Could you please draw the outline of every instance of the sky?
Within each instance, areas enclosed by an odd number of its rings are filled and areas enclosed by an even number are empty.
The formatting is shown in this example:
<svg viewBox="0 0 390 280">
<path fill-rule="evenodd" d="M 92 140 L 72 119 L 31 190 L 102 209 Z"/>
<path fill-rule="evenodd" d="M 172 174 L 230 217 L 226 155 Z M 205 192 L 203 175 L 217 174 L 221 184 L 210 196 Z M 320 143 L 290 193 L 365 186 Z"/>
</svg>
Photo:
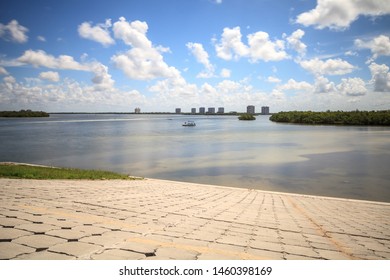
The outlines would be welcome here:
<svg viewBox="0 0 390 280">
<path fill-rule="evenodd" d="M 22 1 L 17 0 L 1 0 L 0 5 L 0 110 L 42 110 L 48 112 L 133 112 L 137 106 L 143 112 L 174 112 L 176 107 L 190 113 L 191 108 L 225 107 L 225 111 L 245 111 L 248 105 L 254 105 L 258 113 L 261 106 L 269 106 L 271 112 L 295 110 L 375 110 L 390 109 L 390 0 L 232 0 L 113 0 L 109 1 L 51 0 Z"/>
</svg>

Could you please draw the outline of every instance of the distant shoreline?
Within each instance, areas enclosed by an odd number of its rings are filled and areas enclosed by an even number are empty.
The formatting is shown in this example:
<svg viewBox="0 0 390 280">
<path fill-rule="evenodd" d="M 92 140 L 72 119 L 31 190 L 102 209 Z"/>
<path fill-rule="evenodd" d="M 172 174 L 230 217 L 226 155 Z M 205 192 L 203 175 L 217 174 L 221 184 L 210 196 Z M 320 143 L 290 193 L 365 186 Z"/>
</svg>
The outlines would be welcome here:
<svg viewBox="0 0 390 280">
<path fill-rule="evenodd" d="M 390 126 L 390 110 L 372 111 L 361 111 L 358 110 L 354 111 L 328 111 L 324 112 L 302 111 L 293 111 L 281 112 L 274 114 L 270 117 L 270 121 L 281 123 L 299 124 L 308 125 L 335 125 L 358 126 Z"/>
<path fill-rule="evenodd" d="M 47 113 L 42 111 L 23 110 L 19 110 L 21 111 L 0 111 L 0 117 L 5 118 L 29 118 L 44 117 L 48 117 L 51 115 Z"/>
<path fill-rule="evenodd" d="M 244 113 L 245 112 L 224 113 L 216 113 L 212 114 L 208 113 L 203 114 L 197 113 L 184 113 L 164 112 L 145 112 L 141 113 L 127 112 L 51 112 L 48 114 L 89 114 L 91 115 L 98 114 L 102 115 L 107 114 L 113 115 L 111 114 L 126 115 L 183 115 L 204 116 L 237 116 Z M 266 115 L 271 116 L 272 114 L 273 113 L 267 114 L 256 113 L 252 115 L 256 115 L 257 116 L 262 115 Z"/>
</svg>

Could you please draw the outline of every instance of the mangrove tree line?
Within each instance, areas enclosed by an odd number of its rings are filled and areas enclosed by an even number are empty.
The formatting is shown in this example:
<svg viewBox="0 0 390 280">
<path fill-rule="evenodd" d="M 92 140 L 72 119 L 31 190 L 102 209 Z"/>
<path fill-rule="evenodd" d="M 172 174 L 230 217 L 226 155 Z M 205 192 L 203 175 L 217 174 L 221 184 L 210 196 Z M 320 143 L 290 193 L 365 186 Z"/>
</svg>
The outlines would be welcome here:
<svg viewBox="0 0 390 280">
<path fill-rule="evenodd" d="M 271 121 L 278 122 L 288 123 L 307 124 L 318 124 L 341 125 L 369 125 L 390 126 L 390 110 L 376 111 L 361 111 L 357 110 L 355 111 L 328 111 L 324 112 L 302 111 L 295 111 L 281 112 L 273 114 L 270 118 Z"/>
<path fill-rule="evenodd" d="M 0 117 L 49 117 L 49 114 L 45 112 L 41 111 L 23 110 L 19 110 L 21 111 L 0 111 Z"/>
</svg>

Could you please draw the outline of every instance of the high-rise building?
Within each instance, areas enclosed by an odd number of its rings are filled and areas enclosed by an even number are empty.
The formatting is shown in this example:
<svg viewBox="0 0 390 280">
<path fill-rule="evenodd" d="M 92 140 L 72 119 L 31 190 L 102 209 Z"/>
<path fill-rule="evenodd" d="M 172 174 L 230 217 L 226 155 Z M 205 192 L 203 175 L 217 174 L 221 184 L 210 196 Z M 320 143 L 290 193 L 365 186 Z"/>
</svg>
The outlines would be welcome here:
<svg viewBox="0 0 390 280">
<path fill-rule="evenodd" d="M 200 107 L 199 110 L 199 114 L 205 114 L 205 107 Z"/>
<path fill-rule="evenodd" d="M 267 106 L 262 106 L 261 109 L 261 114 L 264 115 L 268 115 L 269 113 L 269 107 Z"/>
<path fill-rule="evenodd" d="M 224 114 L 224 107 L 219 107 L 217 113 L 220 114 Z"/>
<path fill-rule="evenodd" d="M 208 112 L 206 113 L 211 114 L 215 114 L 215 108 L 213 107 L 209 107 L 208 110 Z"/>
<path fill-rule="evenodd" d="M 255 114 L 255 106 L 253 105 L 248 105 L 247 108 L 247 113 L 250 114 Z"/>
<path fill-rule="evenodd" d="M 191 111 L 192 114 L 196 114 L 196 108 L 192 108 Z"/>
<path fill-rule="evenodd" d="M 135 111 L 134 109 L 135 114 L 140 114 L 141 112 L 141 110 L 138 106 L 136 109 L 135 107 Z"/>
<path fill-rule="evenodd" d="M 176 108 L 175 112 L 176 114 L 180 114 L 181 112 L 181 108 Z"/>
</svg>

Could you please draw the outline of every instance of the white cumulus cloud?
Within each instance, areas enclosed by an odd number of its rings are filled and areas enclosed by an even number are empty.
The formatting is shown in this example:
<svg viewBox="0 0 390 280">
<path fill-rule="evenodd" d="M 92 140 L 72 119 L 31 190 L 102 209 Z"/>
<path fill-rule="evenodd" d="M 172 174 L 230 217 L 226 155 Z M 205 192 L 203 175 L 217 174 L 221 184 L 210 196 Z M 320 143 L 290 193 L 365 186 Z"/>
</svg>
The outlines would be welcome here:
<svg viewBox="0 0 390 280">
<path fill-rule="evenodd" d="M 365 82 L 360 78 L 349 78 L 345 79 L 342 79 L 340 84 L 338 85 L 337 86 L 338 91 L 343 94 L 353 96 L 358 96 L 365 95 L 368 91 L 365 85 Z"/>
<path fill-rule="evenodd" d="M 18 43 L 24 43 L 28 41 L 28 36 L 25 34 L 29 31 L 28 30 L 27 28 L 21 25 L 16 20 L 12 20 L 6 25 L 0 23 L 0 38 L 2 38 L 8 41 L 9 40 Z"/>
<path fill-rule="evenodd" d="M 59 77 L 59 73 L 57 72 L 52 71 L 48 71 L 46 72 L 42 72 L 39 74 L 39 78 L 41 79 L 48 80 L 54 82 L 58 82 L 60 78 Z"/>
<path fill-rule="evenodd" d="M 273 83 L 280 83 L 281 81 L 282 80 L 274 76 L 269 76 L 267 79 L 268 82 Z"/>
<path fill-rule="evenodd" d="M 287 83 L 284 84 L 279 86 L 276 88 L 278 91 L 289 90 L 311 90 L 313 89 L 312 85 L 307 82 L 303 81 L 302 82 L 298 82 L 293 79 L 289 79 Z"/>
<path fill-rule="evenodd" d="M 285 42 L 281 40 L 271 41 L 269 37 L 268 33 L 260 31 L 253 34 L 248 34 L 249 54 L 250 59 L 252 62 L 256 62 L 260 60 L 266 61 L 277 61 L 282 60 L 288 58 L 287 54 L 284 50 L 285 48 L 284 43 Z"/>
<path fill-rule="evenodd" d="M 203 44 L 190 42 L 186 44 L 187 47 L 195 57 L 197 61 L 198 62 L 202 64 L 205 68 L 206 69 L 202 72 L 198 74 L 198 77 L 203 78 L 210 78 L 214 76 L 214 67 L 210 62 L 208 53 L 204 50 Z"/>
<path fill-rule="evenodd" d="M 242 36 L 240 27 L 236 27 L 232 28 L 224 28 L 219 42 L 215 46 L 217 56 L 225 60 L 238 59 L 242 57 L 247 57 L 252 62 L 258 62 L 259 60 L 268 61 L 279 61 L 288 58 L 288 54 L 284 51 L 285 45 L 283 40 L 278 40 L 272 41 L 269 37 L 268 33 L 261 31 L 249 34 L 247 37 L 248 45 L 242 42 Z"/>
<path fill-rule="evenodd" d="M 222 80 L 216 87 L 217 91 L 223 94 L 232 94 L 238 92 L 242 90 L 243 86 L 241 83 L 235 81 L 229 80 Z"/>
<path fill-rule="evenodd" d="M 4 77 L 3 80 L 4 82 L 12 84 L 16 83 L 16 79 L 12 76 L 6 76 L 8 77 Z"/>
<path fill-rule="evenodd" d="M 369 49 L 374 57 L 371 58 L 375 59 L 379 57 L 380 56 L 390 56 L 390 39 L 389 37 L 384 35 L 379 35 L 381 36 L 376 37 L 371 40 L 367 40 L 365 41 L 360 39 L 356 39 L 354 42 L 356 47 L 362 49 Z"/>
<path fill-rule="evenodd" d="M 217 56 L 225 60 L 231 60 L 232 58 L 237 59 L 244 56 L 247 56 L 249 52 L 248 47 L 241 41 L 242 35 L 239 27 L 232 28 L 224 28 L 222 33 L 220 42 L 214 46 L 217 52 Z"/>
<path fill-rule="evenodd" d="M 74 70 L 92 72 L 94 76 L 91 81 L 96 85 L 96 89 L 107 89 L 113 86 L 114 82 L 108 72 L 108 68 L 104 65 L 99 62 L 90 62 L 82 63 L 75 61 L 73 57 L 66 55 L 61 55 L 57 57 L 48 54 L 42 50 L 35 51 L 31 50 L 27 50 L 22 56 L 17 59 L 18 62 L 26 64 L 30 64 L 36 67 L 44 67 L 52 69 L 70 70 Z"/>
<path fill-rule="evenodd" d="M 149 87 L 149 91 L 157 93 L 159 98 L 165 102 L 171 102 L 176 99 L 180 101 L 186 101 L 185 99 L 189 98 L 187 101 L 196 96 L 198 91 L 197 85 L 188 83 L 186 81 L 183 77 L 179 76 L 174 78 L 170 78 L 158 81 L 155 85 Z"/>
<path fill-rule="evenodd" d="M 344 55 L 347 56 L 358 56 L 357 52 L 356 52 L 349 50 L 345 52 Z"/>
<path fill-rule="evenodd" d="M 314 92 L 317 93 L 324 93 L 335 92 L 336 90 L 336 88 L 334 83 L 329 81 L 328 79 L 322 76 L 318 76 L 315 81 L 314 88 Z"/>
<path fill-rule="evenodd" d="M 118 21 L 113 24 L 113 29 L 115 38 L 121 39 L 124 43 L 133 47 L 134 48 L 142 48 L 140 49 L 152 48 L 152 42 L 147 38 L 146 34 L 148 30 L 148 26 L 146 22 L 142 22 L 137 20 L 132 22 L 127 22 L 124 17 L 120 17 Z"/>
<path fill-rule="evenodd" d="M 6 69 L 0 66 L 0 75 L 8 75 L 8 73 Z"/>
<path fill-rule="evenodd" d="M 371 83 L 372 83 L 374 87 L 374 91 L 379 92 L 390 92 L 390 77 L 389 68 L 386 64 L 382 64 L 380 65 L 375 63 L 371 63 L 369 66 L 370 71 L 372 76 Z"/>
<path fill-rule="evenodd" d="M 41 50 L 33 51 L 35 50 L 26 50 L 24 54 L 17 59 L 17 61 L 23 63 L 32 65 L 36 67 L 45 67 L 55 69 L 81 70 L 88 71 L 88 67 L 85 66 L 74 60 L 73 57 L 66 55 L 62 55 L 55 57 L 46 53 L 45 51 Z"/>
<path fill-rule="evenodd" d="M 298 15 L 296 22 L 304 25 L 305 26 L 309 26 L 313 25 L 319 29 L 328 28 L 341 30 L 349 27 L 352 22 L 358 19 L 359 16 L 378 16 L 390 14 L 390 1 L 384 0 L 342 0 L 344 1 L 336 0 L 317 0 L 317 6 L 311 10 Z"/>
<path fill-rule="evenodd" d="M 79 35 L 83 38 L 95 41 L 102 44 L 102 45 L 107 47 L 108 46 L 114 44 L 115 42 L 111 36 L 108 28 L 112 26 L 111 21 L 112 20 L 105 20 L 107 21 L 103 24 L 98 24 L 94 26 L 90 26 L 92 25 L 88 22 L 85 22 L 79 25 L 78 30 Z"/>
<path fill-rule="evenodd" d="M 12 76 L 7 76 L 3 78 L 5 89 L 8 89 L 3 92 L 0 91 L 0 95 L 8 90 L 13 90 L 15 86 L 16 82 L 16 79 Z"/>
<path fill-rule="evenodd" d="M 316 75 L 342 75 L 347 74 L 351 72 L 356 68 L 348 62 L 344 60 L 340 59 L 329 59 L 324 61 L 317 58 L 315 58 L 310 60 L 306 60 L 299 62 L 302 68 Z"/>
<path fill-rule="evenodd" d="M 224 68 L 223 68 L 220 73 L 220 76 L 223 78 L 230 78 L 231 74 L 231 70 Z"/>
<path fill-rule="evenodd" d="M 144 106 L 146 102 L 146 98 L 136 90 L 124 91 L 112 89 L 108 95 L 106 91 L 102 91 L 94 86 L 89 86 L 69 78 L 64 78 L 61 82 L 57 83 L 39 84 L 38 87 L 35 80 L 26 80 L 21 83 L 16 82 L 14 78 L 10 76 L 0 82 L 0 104 L 5 108 L 21 107 L 38 108 L 44 107 L 51 111 L 86 111 L 84 112 L 97 111 L 117 110 L 127 111 L 131 108 L 140 107 Z"/>
<path fill-rule="evenodd" d="M 116 67 L 124 72 L 129 78 L 139 80 L 149 80 L 162 77 L 171 78 L 179 75 L 179 71 L 174 67 L 168 66 L 160 53 L 168 50 L 160 46 L 154 47 L 151 41 L 147 38 L 146 34 L 148 29 L 147 23 L 139 21 L 127 22 L 125 18 L 121 17 L 118 21 L 113 24 L 113 29 L 115 38 L 123 40 L 123 42 L 131 47 L 131 49 L 124 53 L 114 55 L 111 59 Z"/>
<path fill-rule="evenodd" d="M 90 72 L 91 70 L 94 74 L 94 78 L 93 76 L 92 81 L 93 82 L 95 86 L 95 90 L 108 90 L 112 89 L 114 85 L 114 81 L 111 77 L 111 76 L 108 72 L 108 67 L 98 62 L 94 62 L 90 64 Z"/>
<path fill-rule="evenodd" d="M 292 34 L 286 38 L 288 46 L 289 47 L 293 49 L 297 52 L 302 56 L 305 55 L 307 46 L 301 40 L 303 37 L 305 33 L 303 30 L 299 29 L 295 31 Z"/>
</svg>

